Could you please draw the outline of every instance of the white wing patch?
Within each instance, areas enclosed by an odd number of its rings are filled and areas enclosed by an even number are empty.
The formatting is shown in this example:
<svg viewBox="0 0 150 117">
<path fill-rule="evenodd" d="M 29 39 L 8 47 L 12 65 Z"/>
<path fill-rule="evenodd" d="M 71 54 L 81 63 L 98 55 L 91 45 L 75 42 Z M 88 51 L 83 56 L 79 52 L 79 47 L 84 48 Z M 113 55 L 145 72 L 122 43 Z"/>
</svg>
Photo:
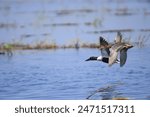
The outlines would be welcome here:
<svg viewBox="0 0 150 117">
<path fill-rule="evenodd" d="M 102 56 L 100 56 L 96 59 L 99 61 L 102 61 Z"/>
</svg>

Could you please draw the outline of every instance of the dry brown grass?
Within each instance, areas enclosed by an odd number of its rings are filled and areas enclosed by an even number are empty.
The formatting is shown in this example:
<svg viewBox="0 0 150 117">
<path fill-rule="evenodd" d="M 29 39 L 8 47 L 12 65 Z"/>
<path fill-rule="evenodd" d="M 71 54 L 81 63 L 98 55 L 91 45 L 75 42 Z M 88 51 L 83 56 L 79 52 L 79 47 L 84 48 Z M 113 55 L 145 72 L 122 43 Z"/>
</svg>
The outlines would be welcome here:
<svg viewBox="0 0 150 117">
<path fill-rule="evenodd" d="M 10 45 L 11 45 L 12 49 L 14 50 L 21 49 L 19 50 L 32 49 L 59 49 L 57 48 L 63 49 L 67 49 L 72 48 L 76 49 L 83 48 L 99 48 L 100 46 L 98 42 L 97 43 L 81 42 L 80 39 L 74 39 L 76 40 L 72 40 L 71 43 L 66 44 L 62 45 L 58 45 L 55 41 L 56 40 L 53 40 L 50 42 L 46 40 L 40 41 L 35 42 L 37 43 L 31 44 L 24 44 L 20 42 L 15 41 L 11 43 L 6 43 Z M 140 48 L 145 46 L 149 40 L 150 39 L 150 35 L 139 35 L 135 41 L 133 43 L 129 38 L 129 41 L 128 39 L 129 43 L 131 43 L 135 46 L 140 47 Z M 3 44 L 0 44 L 0 50 L 1 52 L 3 48 L 2 47 Z"/>
</svg>

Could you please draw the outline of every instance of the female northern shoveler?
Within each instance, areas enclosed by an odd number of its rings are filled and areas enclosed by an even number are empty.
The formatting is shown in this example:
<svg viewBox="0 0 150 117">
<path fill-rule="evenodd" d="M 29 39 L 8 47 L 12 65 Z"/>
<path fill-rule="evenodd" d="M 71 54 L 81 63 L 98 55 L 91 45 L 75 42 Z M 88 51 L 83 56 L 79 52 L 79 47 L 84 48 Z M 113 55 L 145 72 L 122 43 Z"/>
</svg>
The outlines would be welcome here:
<svg viewBox="0 0 150 117">
<path fill-rule="evenodd" d="M 125 63 L 127 59 L 127 50 L 133 47 L 134 46 L 129 43 L 127 43 L 123 42 L 122 38 L 122 34 L 119 32 L 118 31 L 115 41 L 115 45 L 114 43 L 110 49 L 109 64 L 109 66 L 112 66 L 115 62 L 117 59 L 119 51 L 120 51 L 120 67 L 122 67 Z"/>
</svg>

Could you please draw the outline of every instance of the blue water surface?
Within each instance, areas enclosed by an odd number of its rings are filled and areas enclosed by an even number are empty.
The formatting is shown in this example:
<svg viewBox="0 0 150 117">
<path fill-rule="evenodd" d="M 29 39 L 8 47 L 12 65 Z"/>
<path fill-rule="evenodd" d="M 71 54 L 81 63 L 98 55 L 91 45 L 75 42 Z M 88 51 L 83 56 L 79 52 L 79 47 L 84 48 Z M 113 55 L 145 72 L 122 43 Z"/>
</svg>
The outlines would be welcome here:
<svg viewBox="0 0 150 117">
<path fill-rule="evenodd" d="M 73 49 L 41 50 L 29 50 L 15 51 L 13 56 L 11 57 L 0 55 L 0 99 L 76 99 L 85 99 L 92 94 L 94 94 L 88 99 L 110 99 L 118 97 L 124 97 L 130 99 L 150 99 L 150 63 L 149 59 L 150 55 L 150 49 L 146 47 L 144 48 L 138 48 L 134 47 L 128 51 L 128 58 L 126 64 L 121 69 L 118 63 L 109 68 L 107 64 L 100 62 L 88 62 L 84 61 L 90 56 L 99 56 L 101 52 L 97 49 L 81 49 L 77 50 Z M 95 91 L 99 90 L 99 92 Z"/>
</svg>

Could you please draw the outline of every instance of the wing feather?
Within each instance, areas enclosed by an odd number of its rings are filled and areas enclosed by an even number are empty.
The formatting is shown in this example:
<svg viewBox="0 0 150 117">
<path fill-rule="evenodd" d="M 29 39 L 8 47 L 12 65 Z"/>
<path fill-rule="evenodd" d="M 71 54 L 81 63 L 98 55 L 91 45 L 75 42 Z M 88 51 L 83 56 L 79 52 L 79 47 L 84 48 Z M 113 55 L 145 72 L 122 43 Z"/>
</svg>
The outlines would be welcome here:
<svg viewBox="0 0 150 117">
<path fill-rule="evenodd" d="M 100 36 L 99 42 L 100 40 L 100 46 L 108 46 L 108 42 L 102 37 Z"/>
<path fill-rule="evenodd" d="M 101 55 L 105 57 L 109 57 L 110 53 L 108 46 L 109 45 L 107 41 L 102 37 L 100 37 L 99 42 L 100 40 L 100 45 Z"/>
<path fill-rule="evenodd" d="M 115 43 L 121 43 L 122 41 L 122 36 L 121 32 L 117 32 L 117 37 L 116 35 Z"/>
<path fill-rule="evenodd" d="M 127 57 L 127 49 L 122 49 L 120 52 L 120 67 L 121 67 L 126 63 Z"/>
</svg>

